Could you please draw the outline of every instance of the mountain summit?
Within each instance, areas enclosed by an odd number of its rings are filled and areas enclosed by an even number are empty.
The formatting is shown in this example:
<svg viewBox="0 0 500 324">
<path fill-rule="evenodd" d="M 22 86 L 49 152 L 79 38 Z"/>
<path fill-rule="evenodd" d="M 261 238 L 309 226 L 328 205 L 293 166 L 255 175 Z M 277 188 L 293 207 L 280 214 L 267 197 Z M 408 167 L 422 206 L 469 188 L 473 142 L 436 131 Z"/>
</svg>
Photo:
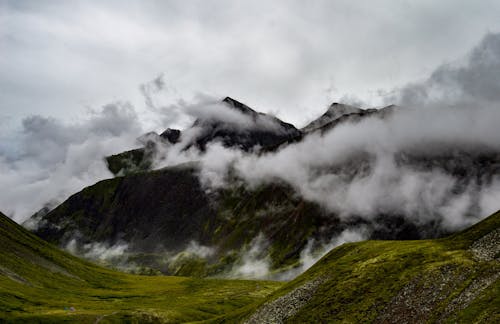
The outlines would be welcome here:
<svg viewBox="0 0 500 324">
<path fill-rule="evenodd" d="M 304 132 L 311 132 L 316 130 L 334 121 L 343 116 L 351 114 L 360 113 L 364 112 L 366 110 L 353 106 L 344 104 L 336 103 L 336 102 L 331 104 L 326 112 L 318 118 L 314 120 L 300 130 Z"/>
<path fill-rule="evenodd" d="M 226 97 L 219 103 L 223 106 L 218 108 L 221 114 L 206 115 L 195 120 L 192 126 L 184 130 L 167 129 L 160 135 L 153 132 L 140 136 L 139 141 L 144 147 L 110 156 L 106 158 L 109 170 L 116 175 L 148 170 L 152 167 L 153 161 L 157 154 L 157 144 L 172 145 L 182 145 L 181 150 L 195 148 L 204 152 L 209 144 L 219 142 L 225 147 L 232 147 L 247 151 L 272 150 L 285 143 L 301 138 L 302 132 L 293 125 L 285 122 L 274 116 L 256 111 L 244 104 L 230 97 Z M 224 109 L 228 110 L 232 114 L 230 119 L 224 118 Z M 183 142 L 184 133 L 189 140 Z"/>
</svg>

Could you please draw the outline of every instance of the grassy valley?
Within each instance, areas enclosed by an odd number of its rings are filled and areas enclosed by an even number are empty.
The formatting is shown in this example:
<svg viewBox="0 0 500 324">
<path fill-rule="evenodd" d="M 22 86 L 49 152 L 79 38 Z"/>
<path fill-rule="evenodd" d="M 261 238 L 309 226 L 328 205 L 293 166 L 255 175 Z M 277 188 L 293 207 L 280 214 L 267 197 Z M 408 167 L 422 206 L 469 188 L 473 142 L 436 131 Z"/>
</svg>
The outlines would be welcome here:
<svg viewBox="0 0 500 324">
<path fill-rule="evenodd" d="M 190 322 L 214 319 L 242 308 L 264 297 L 281 286 L 280 283 L 259 281 L 200 279 L 180 277 L 130 275 L 102 268 L 63 252 L 31 234 L 5 216 L 0 215 L 0 319 L 10 322 L 58 322 L 73 321 L 85 323 L 130 321 L 135 322 Z"/>
<path fill-rule="evenodd" d="M 140 322 L 188 322 L 205 321 L 213 323 L 338 322 L 410 323 L 439 322 L 461 323 L 482 322 L 494 323 L 500 321 L 500 213 L 496 213 L 485 220 L 462 232 L 443 239 L 412 241 L 368 241 L 346 244 L 334 249 L 310 269 L 289 283 L 237 280 L 196 279 L 187 277 L 141 276 L 126 274 L 99 267 L 63 252 L 33 235 L 3 215 L 0 224 L 1 263 L 0 274 L 0 315 L 2 319 L 14 322 L 38 321 L 55 322 L 68 320 L 88 323 L 121 321 Z"/>
</svg>

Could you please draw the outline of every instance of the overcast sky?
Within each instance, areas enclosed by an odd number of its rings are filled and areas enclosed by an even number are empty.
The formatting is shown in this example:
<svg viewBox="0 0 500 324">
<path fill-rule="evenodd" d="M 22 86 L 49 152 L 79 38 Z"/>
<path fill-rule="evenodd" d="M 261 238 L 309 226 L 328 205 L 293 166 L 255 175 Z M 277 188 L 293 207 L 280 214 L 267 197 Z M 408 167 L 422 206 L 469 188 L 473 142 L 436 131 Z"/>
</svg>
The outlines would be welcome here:
<svg viewBox="0 0 500 324">
<path fill-rule="evenodd" d="M 19 126 L 22 118 L 35 114 L 75 121 L 89 109 L 95 109 L 114 101 L 129 101 L 139 113 L 146 108 L 139 86 L 162 74 L 168 97 L 173 101 L 182 98 L 189 99 L 196 92 L 217 96 L 232 96 L 259 110 L 274 113 L 281 118 L 301 126 L 322 112 L 330 102 L 340 100 L 355 101 L 362 100 L 367 106 L 380 104 L 379 93 L 428 76 L 438 65 L 461 58 L 489 32 L 500 32 L 500 1 L 421 0 L 417 1 L 217 1 L 14 1 L 0 0 L 0 127 L 4 131 Z"/>
</svg>

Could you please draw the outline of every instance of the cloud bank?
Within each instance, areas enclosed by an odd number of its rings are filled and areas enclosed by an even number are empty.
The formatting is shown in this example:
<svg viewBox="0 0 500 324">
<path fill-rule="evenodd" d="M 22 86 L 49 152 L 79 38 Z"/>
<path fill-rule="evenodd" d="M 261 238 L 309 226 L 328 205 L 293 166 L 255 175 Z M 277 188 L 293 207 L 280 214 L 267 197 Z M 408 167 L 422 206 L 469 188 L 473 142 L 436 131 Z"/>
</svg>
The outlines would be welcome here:
<svg viewBox="0 0 500 324">
<path fill-rule="evenodd" d="M 21 222 L 46 205 L 54 207 L 74 193 L 100 180 L 112 177 L 103 159 L 107 155 L 120 152 L 130 147 L 142 130 L 134 110 L 130 105 L 123 103 L 115 103 L 104 106 L 100 111 L 90 111 L 86 119 L 72 123 L 64 123 L 56 119 L 35 115 L 23 119 L 22 130 L 14 137 L 2 139 L 11 143 L 0 148 L 0 182 L 4 189 L 0 198 L 0 208 L 14 220 Z"/>
<path fill-rule="evenodd" d="M 208 187 L 224 186 L 229 169 L 233 170 L 250 186 L 281 180 L 289 184 L 306 199 L 316 202 L 343 218 L 355 216 L 373 220 L 379 215 L 392 215 L 403 216 L 418 224 L 434 221 L 447 230 L 456 230 L 479 220 L 500 207 L 494 197 L 500 196 L 498 165 L 500 148 L 499 137 L 500 107 L 496 92 L 500 57 L 499 34 L 488 34 L 459 67 L 440 66 L 424 83 L 410 85 L 395 90 L 395 98 L 405 105 L 381 117 L 375 114 L 358 122 L 344 122 L 325 134 L 315 133 L 296 144 L 289 145 L 277 152 L 257 155 L 243 153 L 238 150 L 225 148 L 217 143 L 210 145 L 205 153 L 168 149 L 166 158 L 159 163 L 160 167 L 199 159 L 202 169 L 199 175 Z M 478 161 L 487 156 L 495 165 L 477 165 Z M 481 78 L 483 71 L 490 71 L 479 82 L 484 88 L 478 89 L 474 78 Z M 466 174 L 456 174 L 461 167 Z M 438 95 L 431 95 L 439 87 Z"/>
</svg>

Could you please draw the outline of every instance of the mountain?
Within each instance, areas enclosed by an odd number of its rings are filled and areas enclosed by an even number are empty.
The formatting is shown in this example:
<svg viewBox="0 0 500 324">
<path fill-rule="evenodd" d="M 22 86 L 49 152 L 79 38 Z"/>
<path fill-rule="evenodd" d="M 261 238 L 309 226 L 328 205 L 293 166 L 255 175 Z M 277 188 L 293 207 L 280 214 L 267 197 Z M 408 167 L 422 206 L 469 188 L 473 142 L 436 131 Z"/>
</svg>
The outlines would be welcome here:
<svg viewBox="0 0 500 324">
<path fill-rule="evenodd" d="M 227 318 L 227 322 L 262 323 L 359 323 L 363 322 L 382 323 L 500 323 L 500 211 L 488 218 L 464 231 L 444 239 L 419 241 L 369 241 L 345 244 L 333 250 L 303 274 L 275 292 L 259 305 L 249 308 L 238 315 Z"/>
<path fill-rule="evenodd" d="M 177 277 L 132 275 L 106 269 L 79 259 L 62 251 L 35 236 L 0 213 L 0 322 L 27 323 L 50 323 L 69 322 L 88 323 L 109 322 L 155 323 L 174 322 L 188 322 L 214 320 L 232 312 L 237 311 L 263 298 L 281 285 L 280 283 L 235 280 L 206 280 Z"/>
<path fill-rule="evenodd" d="M 273 116 L 255 111 L 246 105 L 230 97 L 226 97 L 221 102 L 221 106 L 233 114 L 229 119 L 209 115 L 196 119 L 191 127 L 183 131 L 168 129 L 160 135 L 153 132 L 144 135 L 138 140 L 144 147 L 107 157 L 106 161 L 111 172 L 116 175 L 148 170 L 151 168 L 158 144 L 164 144 L 169 145 L 178 143 L 183 146 L 180 150 L 186 150 L 195 147 L 203 152 L 209 143 L 220 142 L 225 147 L 231 147 L 238 148 L 246 152 L 278 146 L 283 143 L 302 136 L 302 132 L 292 125 Z M 182 141 L 183 134 L 188 134 L 188 140 Z"/>
<path fill-rule="evenodd" d="M 35 215 L 31 222 L 39 225 L 33 232 L 40 237 L 61 247 L 70 248 L 78 255 L 89 255 L 87 246 L 98 243 L 107 247 L 126 246 L 126 251 L 118 263 L 130 263 L 158 270 L 166 274 L 203 276 L 230 275 L 239 266 L 244 266 L 247 254 L 255 245 L 257 250 L 254 259 L 269 262 L 269 269 L 277 276 L 288 268 L 299 266 L 300 255 L 313 239 L 313 248 L 319 248 L 344 231 L 362 228 L 370 229 L 370 237 L 376 239 L 417 239 L 423 237 L 435 237 L 444 234 L 435 223 L 415 224 L 401 215 L 378 214 L 370 221 L 357 217 L 343 218 L 296 194 L 292 188 L 283 183 L 278 182 L 249 189 L 237 179 L 232 180 L 233 185 L 218 190 L 206 191 L 198 178 L 199 168 L 196 162 L 154 171 L 138 173 L 102 181 L 75 194 L 52 211 Z M 190 248 L 194 245 L 198 251 L 201 246 L 211 251 L 210 255 L 202 255 Z"/>
<path fill-rule="evenodd" d="M 40 214 L 33 221 L 39 225 L 34 231 L 39 237 L 65 248 L 73 241 L 82 248 L 87 244 L 97 242 L 110 246 L 125 243 L 128 247 L 126 256 L 128 261 L 157 269 L 167 274 L 198 275 L 213 275 L 228 271 L 241 260 L 242 255 L 251 245 L 253 240 L 261 234 L 266 242 L 265 253 L 269 253 L 273 268 L 277 269 L 297 262 L 301 251 L 307 244 L 309 236 L 314 235 L 320 244 L 322 238 L 327 239 L 347 228 L 347 224 L 341 224 L 317 205 L 297 197 L 291 188 L 278 183 L 249 191 L 240 185 L 208 193 L 203 189 L 197 175 L 199 171 L 197 164 L 187 164 L 144 173 L 138 173 L 102 181 L 75 194 L 62 204 L 47 214 Z M 185 262 L 203 262 L 198 267 L 186 269 L 175 256 L 187 249 L 191 242 L 214 249 L 214 253 L 208 258 L 184 258 Z M 176 260 L 178 264 L 172 264 L 169 259 Z M 287 231 L 291 226 L 295 230 Z"/>
<path fill-rule="evenodd" d="M 291 124 L 284 122 L 273 116 L 255 111 L 244 104 L 228 97 L 222 100 L 222 104 L 229 108 L 239 112 L 253 122 L 249 125 L 243 124 L 239 124 L 235 125 L 229 122 L 216 118 L 198 119 L 194 122 L 193 127 L 200 127 L 202 130 L 192 143 L 188 143 L 187 147 L 194 145 L 204 151 L 207 144 L 214 141 L 221 141 L 225 147 L 237 147 L 244 151 L 249 151 L 255 148 L 274 146 L 301 135 L 301 132 Z"/>
<path fill-rule="evenodd" d="M 100 249 L 117 247 L 122 250 L 122 257 L 113 259 L 112 266 L 132 265 L 154 269 L 165 274 L 207 276 L 230 276 L 240 267 L 245 267 L 250 252 L 255 250 L 250 262 L 263 262 L 270 272 L 269 277 L 276 278 L 286 271 L 300 266 L 301 255 L 312 243 L 311 250 L 320 249 L 345 231 L 365 230 L 365 235 L 372 239 L 416 239 L 440 237 L 449 233 L 439 217 L 429 217 L 425 220 L 419 220 L 403 212 L 375 211 L 368 218 L 357 215 L 339 215 L 310 200 L 305 199 L 290 186 L 277 179 L 256 187 L 249 187 L 231 171 L 226 175 L 228 186 L 217 189 L 205 188 L 199 179 L 200 165 L 195 162 L 153 171 L 137 171 L 150 168 L 151 164 L 140 167 L 145 160 L 141 154 L 155 154 L 155 134 L 148 134 L 142 138 L 146 149 L 126 152 L 135 158 L 135 169 L 130 168 L 126 175 L 102 181 L 75 194 L 52 211 L 35 214 L 29 222 L 38 226 L 33 231 L 40 237 L 79 255 L 102 260 L 91 251 L 97 245 Z M 394 164 L 399 167 L 448 175 L 458 181 L 450 194 L 459 196 L 468 188 L 483 183 L 491 183 L 492 179 L 500 174 L 500 154 L 496 152 L 470 152 L 461 147 L 451 147 L 430 155 L 416 150 L 400 152 L 394 155 Z M 377 110 L 358 110 L 342 104 L 341 111 L 352 112 L 334 119 L 323 119 L 324 123 L 306 134 L 325 133 L 342 123 L 353 123 L 367 117 L 386 118 L 398 107 L 390 106 Z M 362 152 L 341 164 L 314 171 L 327 177 L 337 174 L 353 178 L 365 176 L 373 171 L 373 157 Z M 230 127 L 223 129 L 224 123 L 211 120 L 211 125 L 218 125 L 219 132 L 202 138 L 216 138 L 224 132 L 236 147 L 239 140 L 245 146 L 247 138 Z M 225 102 L 236 110 L 255 119 L 262 115 L 243 104 L 226 98 Z M 181 143 L 184 132 L 169 130 L 175 139 L 166 139 L 170 144 Z M 278 143 L 267 147 L 271 150 L 300 139 L 290 137 L 284 142 L 278 142 L 284 138 L 275 137 Z M 468 212 L 471 216 L 480 213 L 474 204 Z M 116 172 L 123 169 L 123 164 L 117 163 Z M 265 150 L 255 154 L 269 154 Z M 266 116 L 276 122 L 274 117 Z"/>
</svg>

